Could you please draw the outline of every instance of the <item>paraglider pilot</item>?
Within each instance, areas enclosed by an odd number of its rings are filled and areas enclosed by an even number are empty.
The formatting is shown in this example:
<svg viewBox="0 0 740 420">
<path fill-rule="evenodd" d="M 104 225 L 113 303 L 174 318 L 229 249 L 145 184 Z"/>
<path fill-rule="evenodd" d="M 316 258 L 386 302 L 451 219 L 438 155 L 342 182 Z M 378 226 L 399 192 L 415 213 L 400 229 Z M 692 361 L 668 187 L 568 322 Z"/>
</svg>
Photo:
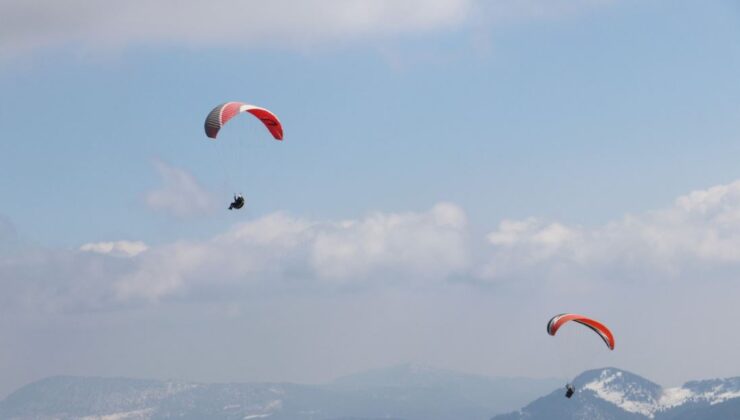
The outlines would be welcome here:
<svg viewBox="0 0 740 420">
<path fill-rule="evenodd" d="M 233 201 L 230 205 L 228 209 L 230 210 L 235 209 L 240 209 L 244 206 L 245 202 L 245 201 L 244 197 L 240 194 L 236 195 L 235 193 Z"/>
<path fill-rule="evenodd" d="M 573 395 L 575 391 L 575 387 L 571 384 L 567 384 L 566 387 L 566 391 L 565 395 L 567 398 L 571 398 Z"/>
</svg>

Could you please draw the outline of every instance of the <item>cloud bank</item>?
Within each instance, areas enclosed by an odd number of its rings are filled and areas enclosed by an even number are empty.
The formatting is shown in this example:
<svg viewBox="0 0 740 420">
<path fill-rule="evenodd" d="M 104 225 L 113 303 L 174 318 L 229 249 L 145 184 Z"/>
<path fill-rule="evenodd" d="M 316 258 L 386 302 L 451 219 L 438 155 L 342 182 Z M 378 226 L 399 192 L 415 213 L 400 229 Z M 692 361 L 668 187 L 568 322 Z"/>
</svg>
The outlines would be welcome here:
<svg viewBox="0 0 740 420">
<path fill-rule="evenodd" d="M 50 0 L 5 0 L 0 6 L 0 52 L 18 53 L 71 44 L 103 48 L 142 44 L 222 47 L 226 46 L 271 48 L 276 46 L 304 48 L 325 44 L 338 44 L 362 40 L 456 28 L 469 22 L 474 18 L 488 21 L 550 17 L 573 13 L 605 2 L 596 0 L 569 1 L 561 0 L 494 1 L 466 0 L 274 0 L 266 2 L 250 0 L 221 0 L 216 2 L 161 0 L 156 1 L 134 0 L 110 3 L 93 0 L 70 0 L 62 2 Z"/>
<path fill-rule="evenodd" d="M 114 241 L 83 244 L 78 251 L 38 249 L 3 259 L 0 265 L 0 277 L 7 280 L 0 284 L 5 296 L 25 296 L 28 306 L 56 310 L 115 307 L 132 302 L 155 302 L 168 297 L 193 299 L 202 294 L 222 293 L 224 298 L 245 289 L 295 284 L 298 288 L 366 287 L 376 284 L 440 281 L 456 273 L 464 273 L 470 264 L 464 211 L 454 204 L 440 202 L 427 212 L 375 213 L 360 219 L 340 221 L 312 221 L 277 213 L 234 226 L 230 230 L 205 241 L 183 241 L 152 247 L 138 241 Z"/>
<path fill-rule="evenodd" d="M 475 284 L 523 284 L 541 286 L 567 279 L 572 282 L 665 282 L 693 279 L 734 281 L 740 265 L 740 181 L 680 196 L 671 207 L 638 215 L 629 215 L 599 227 L 587 228 L 532 218 L 502 221 L 496 230 L 485 235 L 485 241 L 470 231 L 463 208 L 451 203 L 440 203 L 425 212 L 373 213 L 358 219 L 334 221 L 309 220 L 279 212 L 233 226 L 227 231 L 203 241 L 182 241 L 151 247 L 139 241 L 117 241 L 83 244 L 79 250 L 27 250 L 2 257 L 3 296 L 10 290 L 47 302 L 39 306 L 53 308 L 117 305 L 134 302 L 157 302 L 165 299 L 230 298 L 249 288 L 280 287 L 285 289 L 316 290 L 337 288 L 408 287 L 433 287 L 451 282 Z"/>
<path fill-rule="evenodd" d="M 673 206 L 641 215 L 629 215 L 600 227 L 589 229 L 531 218 L 502 221 L 497 230 L 487 235 L 487 240 L 494 248 L 482 276 L 492 279 L 503 279 L 540 268 L 542 272 L 556 273 L 568 267 L 567 275 L 575 274 L 606 277 L 615 272 L 632 277 L 668 279 L 695 274 L 697 270 L 717 272 L 721 268 L 739 268 L 740 260 L 740 180 L 732 183 L 692 192 L 675 200 Z"/>
<path fill-rule="evenodd" d="M 275 282 L 294 280 L 322 285 L 353 285 L 404 279 L 408 281 L 427 281 L 444 279 L 452 273 L 466 271 L 469 261 L 465 238 L 465 216 L 462 210 L 453 204 L 441 203 L 424 213 L 372 214 L 362 219 L 333 222 L 309 221 L 279 213 L 266 216 L 251 222 L 236 225 L 232 229 L 205 242 L 182 242 L 153 249 L 141 255 L 134 271 L 118 278 L 113 286 L 118 297 L 123 300 L 138 298 L 154 301 L 170 295 L 213 285 L 242 286 L 266 281 Z"/>
</svg>

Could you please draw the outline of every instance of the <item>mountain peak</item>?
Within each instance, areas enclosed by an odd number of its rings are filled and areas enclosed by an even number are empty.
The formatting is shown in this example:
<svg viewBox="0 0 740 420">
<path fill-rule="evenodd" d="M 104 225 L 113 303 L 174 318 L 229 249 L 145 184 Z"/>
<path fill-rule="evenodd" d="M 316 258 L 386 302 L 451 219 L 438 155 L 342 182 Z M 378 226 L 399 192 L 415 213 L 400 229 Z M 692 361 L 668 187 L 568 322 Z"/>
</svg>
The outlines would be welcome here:
<svg viewBox="0 0 740 420">
<path fill-rule="evenodd" d="M 571 400 L 564 398 L 564 390 L 558 390 L 533 402 L 519 411 L 506 415 L 496 417 L 496 419 L 544 419 L 552 420 L 561 419 L 652 419 L 657 417 L 667 419 L 682 415 L 700 416 L 700 411 L 740 397 L 740 378 L 718 379 L 688 382 L 680 387 L 665 388 L 633 373 L 610 367 L 583 372 L 575 380 L 576 393 Z"/>
<path fill-rule="evenodd" d="M 629 372 L 614 368 L 605 368 L 595 371 L 588 371 L 577 378 L 576 384 L 579 394 L 591 392 L 600 399 L 611 403 L 628 412 L 651 416 L 658 405 L 663 389 L 658 385 L 639 376 Z"/>
</svg>

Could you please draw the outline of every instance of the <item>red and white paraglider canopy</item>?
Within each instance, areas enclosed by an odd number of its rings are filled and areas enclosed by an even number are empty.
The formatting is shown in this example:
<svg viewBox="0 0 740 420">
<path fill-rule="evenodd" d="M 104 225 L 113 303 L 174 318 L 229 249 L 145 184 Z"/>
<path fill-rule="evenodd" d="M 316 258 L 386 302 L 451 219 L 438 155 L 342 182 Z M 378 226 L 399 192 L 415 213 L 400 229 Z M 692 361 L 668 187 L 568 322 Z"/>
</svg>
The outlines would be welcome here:
<svg viewBox="0 0 740 420">
<path fill-rule="evenodd" d="M 231 119 L 238 114 L 243 112 L 247 112 L 260 119 L 276 140 L 283 140 L 283 128 L 277 116 L 267 109 L 244 103 L 238 102 L 228 102 L 214 108 L 207 116 L 204 127 L 206 134 L 209 138 L 215 139 L 223 126 Z"/>
</svg>

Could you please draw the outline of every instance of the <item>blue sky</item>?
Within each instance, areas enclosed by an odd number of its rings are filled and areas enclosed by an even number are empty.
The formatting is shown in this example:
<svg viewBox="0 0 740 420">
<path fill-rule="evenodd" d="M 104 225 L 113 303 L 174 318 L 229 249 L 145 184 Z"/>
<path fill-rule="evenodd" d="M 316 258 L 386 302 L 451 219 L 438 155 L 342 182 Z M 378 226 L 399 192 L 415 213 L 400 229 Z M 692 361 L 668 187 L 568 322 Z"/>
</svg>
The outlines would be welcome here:
<svg viewBox="0 0 740 420">
<path fill-rule="evenodd" d="M 18 339 L 16 349 L 0 356 L 0 367 L 15 366 L 0 387 L 0 394 L 34 378 L 57 373 L 145 376 L 141 361 L 180 360 L 150 375 L 180 375 L 197 380 L 319 380 L 365 368 L 412 359 L 484 374 L 543 376 L 560 374 L 523 365 L 520 371 L 465 352 L 464 340 L 477 338 L 483 318 L 533 306 L 532 320 L 567 304 L 626 319 L 617 302 L 593 303 L 607 292 L 617 300 L 641 295 L 645 306 L 660 312 L 683 307 L 696 291 L 696 276 L 711 276 L 700 308 L 714 308 L 739 289 L 735 279 L 740 262 L 731 246 L 740 231 L 733 220 L 740 148 L 740 8 L 732 2 L 632 1 L 479 2 L 470 0 L 352 2 L 345 14 L 333 13 L 334 1 L 277 2 L 282 19 L 268 19 L 273 7 L 229 0 L 203 24 L 198 3 L 126 3 L 115 14 L 85 0 L 71 1 L 65 9 L 41 0 L 35 2 L 11 1 L 0 7 L 0 15 L 12 18 L 0 26 L 0 169 L 0 210 L 12 259 L 0 284 L 10 305 L 2 331 Z M 367 324 L 359 321 L 335 324 L 342 337 L 374 328 L 399 341 L 399 348 L 369 362 L 366 350 L 343 355 L 321 372 L 296 355 L 277 351 L 311 325 L 335 325 L 328 313 L 310 311 L 319 303 L 369 314 L 389 308 L 388 318 Z M 197 354 L 185 351 L 172 359 L 176 334 L 204 315 L 220 325 L 212 335 L 228 334 L 226 324 L 250 318 L 272 362 L 229 368 L 237 353 L 197 366 Z M 212 106 L 232 99 L 268 107 L 281 117 L 286 141 L 274 143 L 254 119 L 236 118 L 213 143 L 203 136 L 202 121 Z M 740 374 L 730 348 L 723 366 L 696 365 L 678 374 L 668 366 L 653 367 L 634 353 L 616 361 L 667 382 L 703 375 Z M 24 367 L 17 355 L 79 333 L 105 349 L 83 358 L 82 341 L 51 362 L 39 349 Z M 90 254 L 94 244 L 118 241 L 142 243 L 147 250 L 135 255 Z M 418 349 L 463 324 L 472 330 L 433 354 Z M 586 289 L 554 302 L 533 289 L 562 290 L 558 282 Z M 249 208 L 237 213 L 224 211 L 233 191 L 245 192 Z M 239 265 L 262 251 L 278 272 Z M 241 286 L 242 279 L 280 277 L 279 285 Z M 404 337 L 404 324 L 426 325 L 430 335 Z M 216 267 L 197 263 L 213 249 L 224 251 Z M 710 229 L 721 242 L 691 248 Z M 160 337 L 133 351 L 124 344 L 144 337 Z M 195 329 L 198 340 L 209 341 L 212 323 Z M 284 310 L 291 307 L 305 321 L 292 325 Z M 472 306 L 465 312 L 432 309 L 438 306 Z M 315 337 L 316 343 L 342 339 L 328 333 Z M 274 321 L 290 332 L 273 338 Z M 666 299 L 664 289 L 671 280 L 676 299 Z M 215 285 L 202 280 L 220 276 L 231 279 Z M 627 339 L 638 343 L 648 333 L 639 331 Z M 402 307 L 419 303 L 407 320 Z M 376 240 L 385 251 L 369 258 Z M 153 206 L 153 194 L 171 201 Z M 19 279 L 39 285 L 29 292 Z M 142 322 L 151 326 L 146 334 L 136 328 Z M 428 247 L 413 248 L 426 237 Z"/>
<path fill-rule="evenodd" d="M 239 173 L 256 215 L 280 209 L 318 217 L 353 217 L 370 210 L 422 209 L 441 199 L 461 203 L 485 227 L 501 218 L 533 215 L 587 223 L 602 222 L 624 213 L 656 207 L 689 190 L 734 179 L 739 86 L 733 82 L 740 66 L 736 7 L 721 2 L 699 7 L 689 2 L 639 5 L 628 2 L 592 7 L 575 15 L 486 26 L 482 23 L 427 33 L 293 51 L 287 46 L 256 48 L 219 48 L 138 44 L 109 51 L 77 44 L 14 58 L 2 68 L 3 114 L 6 142 L 1 164 L 12 174 L 2 185 L 7 201 L 2 212 L 24 233 L 40 242 L 67 245 L 126 234 L 151 240 L 166 240 L 209 229 L 213 220 L 202 220 L 173 228 L 167 219 L 146 212 L 140 196 L 157 183 L 152 158 L 192 172 L 206 187 L 228 189 L 220 165 L 239 166 L 234 160 L 221 160 L 202 136 L 201 123 L 210 107 L 225 100 L 242 100 L 270 107 L 286 122 L 286 144 L 267 144 L 267 135 L 256 130 L 242 137 L 235 126 L 224 140 L 250 142 L 242 161 L 249 171 Z M 54 218 L 46 206 L 28 206 L 40 195 L 51 199 Z M 243 126 L 257 127 L 253 121 L 238 121 Z"/>
</svg>

